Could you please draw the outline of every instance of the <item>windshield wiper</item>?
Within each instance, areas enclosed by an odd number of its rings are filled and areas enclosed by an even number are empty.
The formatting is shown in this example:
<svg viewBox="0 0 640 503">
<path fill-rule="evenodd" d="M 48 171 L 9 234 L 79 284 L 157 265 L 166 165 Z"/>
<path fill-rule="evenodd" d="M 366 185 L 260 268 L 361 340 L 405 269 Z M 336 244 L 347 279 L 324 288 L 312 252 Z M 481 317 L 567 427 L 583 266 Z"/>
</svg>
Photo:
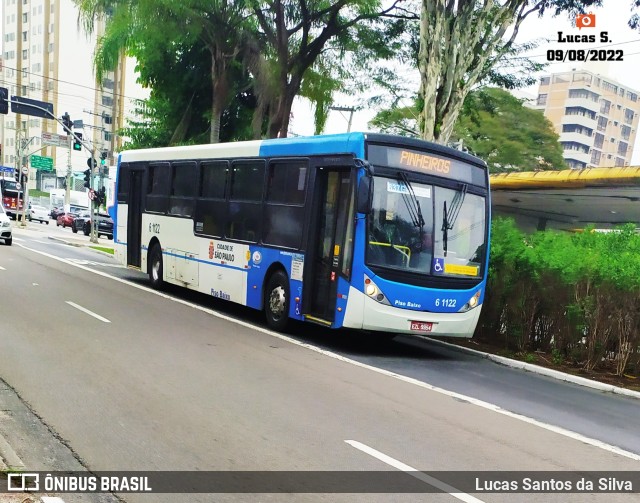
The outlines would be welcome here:
<svg viewBox="0 0 640 503">
<path fill-rule="evenodd" d="M 420 236 L 419 245 L 420 249 L 422 246 L 425 222 L 421 210 L 420 203 L 405 172 L 398 172 L 398 175 L 407 188 L 408 193 L 402 192 L 401 194 L 410 216 L 413 226 L 419 229 Z"/>
<path fill-rule="evenodd" d="M 467 184 L 462 184 L 459 190 L 455 194 L 449 210 L 447 208 L 447 203 L 445 199 L 443 206 L 443 221 L 442 225 L 443 239 L 443 244 L 444 256 L 447 257 L 448 245 L 448 230 L 452 230 L 454 226 L 465 198 L 468 188 Z"/>
</svg>

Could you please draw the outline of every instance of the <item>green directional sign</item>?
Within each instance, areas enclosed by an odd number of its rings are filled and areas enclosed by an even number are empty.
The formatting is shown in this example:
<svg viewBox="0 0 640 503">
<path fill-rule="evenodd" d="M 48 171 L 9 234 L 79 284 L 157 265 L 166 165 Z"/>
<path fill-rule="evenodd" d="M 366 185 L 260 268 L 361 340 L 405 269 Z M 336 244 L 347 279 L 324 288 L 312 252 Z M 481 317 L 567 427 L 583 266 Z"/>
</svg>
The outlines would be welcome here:
<svg viewBox="0 0 640 503">
<path fill-rule="evenodd" d="M 31 167 L 39 170 L 46 171 L 53 171 L 53 158 L 49 157 L 39 156 L 35 155 L 31 155 Z"/>
</svg>

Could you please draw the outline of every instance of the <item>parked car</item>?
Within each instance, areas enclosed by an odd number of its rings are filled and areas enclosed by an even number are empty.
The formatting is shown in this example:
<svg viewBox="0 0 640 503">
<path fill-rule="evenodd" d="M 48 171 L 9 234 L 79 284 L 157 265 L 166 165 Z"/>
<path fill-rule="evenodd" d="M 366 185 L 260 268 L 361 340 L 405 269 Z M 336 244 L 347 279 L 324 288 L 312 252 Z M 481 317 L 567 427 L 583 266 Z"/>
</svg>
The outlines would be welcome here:
<svg viewBox="0 0 640 503">
<path fill-rule="evenodd" d="M 83 212 L 73 220 L 72 227 L 72 232 L 75 233 L 80 232 L 78 231 L 83 231 L 85 221 L 91 220 L 90 219 L 90 213 L 88 212 Z"/>
<path fill-rule="evenodd" d="M 35 220 L 41 222 L 39 223 L 44 223 L 49 224 L 49 211 L 44 206 L 36 205 L 29 205 L 29 213 L 28 218 L 30 222 Z"/>
<path fill-rule="evenodd" d="M 62 212 L 64 213 L 59 214 L 56 220 L 57 222 L 57 226 L 70 227 L 72 226 L 73 222 L 73 221 L 78 215 L 75 213 L 70 212 L 66 213 Z"/>
<path fill-rule="evenodd" d="M 60 214 L 64 213 L 64 209 L 62 207 L 58 207 L 54 206 L 51 210 L 50 215 L 52 219 L 57 219 L 57 218 Z"/>
<path fill-rule="evenodd" d="M 109 214 L 98 213 L 94 216 L 96 217 L 97 233 L 98 237 L 105 235 L 109 239 L 113 239 L 113 230 L 114 224 Z M 84 221 L 83 227 L 83 231 L 86 236 L 89 236 L 91 231 L 91 219 Z"/>
<path fill-rule="evenodd" d="M 0 204 L 0 238 L 4 239 L 4 244 L 10 246 L 12 243 L 12 226 L 10 218 L 7 215 L 4 209 L 3 205 Z"/>
</svg>

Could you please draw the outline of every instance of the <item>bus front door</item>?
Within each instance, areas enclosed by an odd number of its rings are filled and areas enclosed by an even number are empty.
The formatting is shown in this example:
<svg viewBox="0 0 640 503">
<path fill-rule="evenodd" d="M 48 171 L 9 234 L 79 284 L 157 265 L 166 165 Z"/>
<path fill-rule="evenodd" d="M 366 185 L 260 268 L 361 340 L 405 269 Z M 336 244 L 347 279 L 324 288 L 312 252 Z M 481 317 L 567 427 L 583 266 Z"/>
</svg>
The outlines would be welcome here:
<svg viewBox="0 0 640 503">
<path fill-rule="evenodd" d="M 127 265 L 139 268 L 141 265 L 141 242 L 142 220 L 143 177 L 144 172 L 141 170 L 131 170 L 129 173 L 130 179 L 130 183 L 127 220 Z"/>
<path fill-rule="evenodd" d="M 335 310 L 339 277 L 344 266 L 344 258 L 345 248 L 350 238 L 347 235 L 352 195 L 351 184 L 351 168 L 340 168 L 329 167 L 316 169 L 315 190 L 315 199 L 312 228 L 318 230 L 313 235 L 308 249 L 311 253 L 311 271 L 305 271 L 305 277 L 311 280 L 305 282 L 303 300 L 303 311 L 307 319 L 331 326 L 335 318 Z"/>
</svg>

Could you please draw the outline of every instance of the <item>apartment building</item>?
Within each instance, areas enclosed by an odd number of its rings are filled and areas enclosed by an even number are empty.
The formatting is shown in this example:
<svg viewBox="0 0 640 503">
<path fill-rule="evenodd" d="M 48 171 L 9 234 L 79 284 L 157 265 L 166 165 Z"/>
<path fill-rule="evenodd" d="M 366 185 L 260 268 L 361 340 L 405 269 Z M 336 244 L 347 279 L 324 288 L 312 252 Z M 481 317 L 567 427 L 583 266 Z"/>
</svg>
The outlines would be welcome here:
<svg viewBox="0 0 640 503">
<path fill-rule="evenodd" d="M 74 131 L 82 134 L 85 141 L 99 153 L 106 150 L 110 160 L 121 145 L 121 140 L 115 132 L 123 126 L 124 114 L 125 59 L 121 58 L 117 70 L 106 75 L 102 82 L 96 83 L 93 68 L 93 55 L 96 39 L 104 30 L 104 23 L 98 21 L 95 34 L 88 36 L 78 25 L 78 10 L 70 0 L 0 0 L 2 30 L 0 72 L 0 87 L 8 88 L 10 96 L 18 96 L 52 104 L 55 116 L 59 118 L 68 113 L 77 126 Z M 4 176 L 11 176 L 12 169 L 29 166 L 29 188 L 49 189 L 61 187 L 70 165 L 72 174 L 87 170 L 88 151 L 84 148 L 80 151 L 43 143 L 42 133 L 66 134 L 62 127 L 54 120 L 10 112 L 6 115 L 0 115 L 0 142 L 2 146 L 1 163 Z M 53 171 L 41 166 L 34 166 L 32 155 L 53 159 Z"/>
<path fill-rule="evenodd" d="M 589 167 L 613 167 L 630 165 L 638 127 L 640 109 L 639 92 L 602 75 L 586 70 L 574 70 L 543 76 L 540 80 L 536 104 L 532 107 L 542 111 L 555 127 L 564 150 L 564 158 L 571 169 L 581 169 Z"/>
</svg>

